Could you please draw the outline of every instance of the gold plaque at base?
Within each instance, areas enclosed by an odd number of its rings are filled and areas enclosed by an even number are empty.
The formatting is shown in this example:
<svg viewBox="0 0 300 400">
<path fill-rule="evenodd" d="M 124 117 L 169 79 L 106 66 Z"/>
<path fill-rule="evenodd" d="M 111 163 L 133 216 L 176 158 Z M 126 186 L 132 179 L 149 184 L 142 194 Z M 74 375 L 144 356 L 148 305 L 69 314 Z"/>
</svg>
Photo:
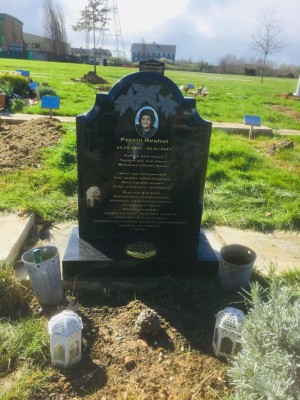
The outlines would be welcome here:
<svg viewBox="0 0 300 400">
<path fill-rule="evenodd" d="M 127 245 L 125 249 L 127 255 L 128 255 L 135 258 L 142 259 L 149 258 L 154 256 L 157 254 L 157 250 L 153 244 L 149 242 L 137 241 L 136 242 L 132 242 Z"/>
</svg>

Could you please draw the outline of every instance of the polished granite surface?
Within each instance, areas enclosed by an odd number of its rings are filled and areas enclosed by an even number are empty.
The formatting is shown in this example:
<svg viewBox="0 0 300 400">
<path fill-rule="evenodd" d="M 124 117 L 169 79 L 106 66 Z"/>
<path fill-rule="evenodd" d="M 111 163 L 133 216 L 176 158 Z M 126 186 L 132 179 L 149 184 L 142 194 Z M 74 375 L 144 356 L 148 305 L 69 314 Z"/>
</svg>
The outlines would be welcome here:
<svg viewBox="0 0 300 400">
<path fill-rule="evenodd" d="M 97 279 L 102 276 L 164 276 L 168 275 L 173 276 L 208 276 L 216 274 L 218 269 L 218 260 L 204 232 L 201 230 L 199 237 L 198 243 L 192 243 L 187 241 L 177 240 L 156 239 L 151 241 L 157 250 L 157 255 L 144 259 L 140 259 L 127 255 L 125 250 L 128 243 L 128 239 L 117 238 L 101 239 L 97 239 L 97 242 L 92 243 L 81 239 L 78 234 L 78 228 L 74 227 L 72 232 L 64 255 L 62 260 L 63 276 L 66 279 L 77 277 L 82 278 L 93 278 Z"/>
</svg>

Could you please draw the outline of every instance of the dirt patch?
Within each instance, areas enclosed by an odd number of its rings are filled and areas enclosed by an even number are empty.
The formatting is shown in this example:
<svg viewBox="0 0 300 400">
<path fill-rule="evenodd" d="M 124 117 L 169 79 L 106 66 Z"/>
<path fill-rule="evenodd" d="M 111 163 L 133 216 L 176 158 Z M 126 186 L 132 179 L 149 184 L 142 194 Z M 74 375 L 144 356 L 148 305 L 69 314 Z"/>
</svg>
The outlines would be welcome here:
<svg viewBox="0 0 300 400">
<path fill-rule="evenodd" d="M 78 399 L 84 397 L 88 399 L 125 400 L 123 399 L 154 400 L 164 399 L 173 400 L 199 400 L 203 399 L 210 400 L 221 398 L 230 393 L 230 387 L 226 376 L 227 362 L 217 359 L 212 353 L 212 343 L 215 321 L 215 314 L 230 303 L 241 309 L 241 304 L 236 303 L 242 299 L 237 295 L 223 293 L 216 278 L 175 280 L 162 278 L 154 283 L 141 282 L 141 289 L 136 286 L 131 288 L 124 283 L 111 283 L 98 292 L 78 293 L 78 299 L 81 304 L 79 312 L 83 322 L 83 355 L 80 363 L 69 369 L 52 368 L 46 385 L 31 399 Z M 156 312 L 160 321 L 160 328 L 155 335 L 140 335 L 137 330 L 136 322 L 141 312 L 150 308 Z"/>
<path fill-rule="evenodd" d="M 42 149 L 52 147 L 58 144 L 62 135 L 62 126 L 61 122 L 54 118 L 38 118 L 19 124 L 0 124 L 0 146 L 1 150 L 0 159 L 0 168 L 10 170 L 28 168 L 38 168 L 40 165 L 42 157 Z"/>
<path fill-rule="evenodd" d="M 269 107 L 273 110 L 288 116 L 289 117 L 298 122 L 300 122 L 300 112 L 298 112 L 293 109 L 292 108 L 280 105 L 269 105 Z"/>
<path fill-rule="evenodd" d="M 284 99 L 294 100 L 298 101 L 299 99 L 299 97 L 295 96 L 293 93 L 289 92 L 290 93 L 278 93 L 276 96 L 280 98 L 286 98 Z"/>
<path fill-rule="evenodd" d="M 29 379 L 30 366 L 19 365 L 20 369 L 0 379 L 1 388 L 11 388 L 14 384 L 14 380 L 21 378 L 25 366 L 27 378 L 30 382 L 30 388 L 26 395 L 32 400 L 96 400 L 215 400 L 229 396 L 232 389 L 228 381 L 227 373 L 228 363 L 215 357 L 212 350 L 212 344 L 216 313 L 227 306 L 235 307 L 246 311 L 241 295 L 225 292 L 221 287 L 216 277 L 174 279 L 166 277 L 154 279 L 142 280 L 133 284 L 125 280 L 104 280 L 98 291 L 89 291 L 75 290 L 79 306 L 76 310 L 83 322 L 82 341 L 82 360 L 68 369 L 50 366 L 50 356 L 45 360 L 43 377 L 35 372 Z M 136 323 L 142 311 L 150 309 L 156 312 L 160 322 L 160 329 L 154 334 L 139 334 Z M 41 309 L 33 295 L 31 309 L 44 320 L 47 330 L 47 320 L 60 311 L 52 308 Z M 75 298 L 67 295 L 68 301 Z"/>
</svg>

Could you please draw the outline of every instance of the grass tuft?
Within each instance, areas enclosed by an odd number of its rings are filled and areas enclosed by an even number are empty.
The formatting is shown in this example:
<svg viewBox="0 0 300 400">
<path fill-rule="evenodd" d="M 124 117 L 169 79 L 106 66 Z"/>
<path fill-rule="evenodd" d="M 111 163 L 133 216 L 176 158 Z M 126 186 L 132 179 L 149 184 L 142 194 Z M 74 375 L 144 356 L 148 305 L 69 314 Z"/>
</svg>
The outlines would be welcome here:
<svg viewBox="0 0 300 400">
<path fill-rule="evenodd" d="M 16 368 L 16 364 L 25 362 L 31 365 L 42 365 L 49 356 L 48 343 L 48 336 L 45 322 L 41 319 L 30 318 L 26 319 L 21 319 L 18 323 L 8 320 L 2 319 L 0 325 L 0 374 L 4 374 L 8 372 L 13 368 Z"/>
<path fill-rule="evenodd" d="M 22 312 L 22 308 L 25 299 L 23 290 L 20 284 L 16 279 L 14 271 L 12 267 L 8 265 L 2 260 L 0 263 L 0 315 L 3 317 L 15 318 L 17 316 Z"/>
</svg>

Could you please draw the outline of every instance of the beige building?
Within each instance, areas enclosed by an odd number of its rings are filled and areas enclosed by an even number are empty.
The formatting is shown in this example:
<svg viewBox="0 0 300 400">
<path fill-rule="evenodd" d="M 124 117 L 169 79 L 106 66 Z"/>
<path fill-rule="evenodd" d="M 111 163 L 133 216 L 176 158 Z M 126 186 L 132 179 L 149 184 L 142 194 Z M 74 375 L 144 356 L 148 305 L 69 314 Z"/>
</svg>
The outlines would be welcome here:
<svg viewBox="0 0 300 400">
<path fill-rule="evenodd" d="M 24 51 L 23 28 L 23 23 L 19 20 L 11 15 L 7 14 L 0 13 L 0 51 L 5 51 L 22 52 Z"/>
<path fill-rule="evenodd" d="M 8 14 L 0 13 L 0 57 L 19 58 L 26 58 L 38 60 L 50 60 L 57 57 L 53 53 L 53 48 L 56 48 L 52 44 L 50 39 L 44 37 L 23 32 L 23 22 Z M 64 42 L 64 51 L 59 53 L 67 57 L 71 55 L 71 47 L 69 43 Z"/>
<path fill-rule="evenodd" d="M 29 53 L 29 58 L 37 60 L 48 60 L 51 58 L 52 50 L 51 40 L 47 38 L 40 36 L 24 32 L 23 35 L 26 49 Z M 71 55 L 71 47 L 69 43 L 64 42 L 64 51 L 65 55 Z"/>
</svg>

